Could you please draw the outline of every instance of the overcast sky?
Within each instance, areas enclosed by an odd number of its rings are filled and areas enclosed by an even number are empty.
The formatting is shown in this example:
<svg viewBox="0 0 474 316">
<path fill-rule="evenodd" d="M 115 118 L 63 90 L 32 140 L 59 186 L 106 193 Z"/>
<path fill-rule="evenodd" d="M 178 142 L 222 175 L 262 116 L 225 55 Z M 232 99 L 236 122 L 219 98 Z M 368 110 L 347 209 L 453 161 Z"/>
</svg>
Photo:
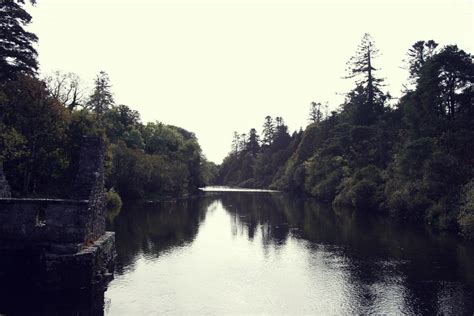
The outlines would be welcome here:
<svg viewBox="0 0 474 316">
<path fill-rule="evenodd" d="M 196 133 L 204 153 L 211 160 L 219 164 L 230 150 L 233 131 L 246 132 L 254 126 L 260 133 L 265 115 L 282 116 L 292 132 L 307 125 L 310 101 L 329 102 L 331 109 L 337 108 L 344 98 L 341 94 L 353 88 L 352 82 L 343 79 L 347 61 L 354 53 L 364 33 L 370 33 L 382 55 L 375 63 L 386 80 L 387 88 L 393 96 L 398 96 L 407 76 L 406 70 L 400 68 L 408 48 L 416 41 L 433 39 L 442 45 L 455 44 L 469 53 L 473 53 L 473 1 L 462 0 L 458 1 L 378 1 L 226 0 L 204 1 L 162 0 L 40 0 L 35 8 L 28 9 L 34 18 L 30 29 L 39 36 L 38 52 L 41 72 L 46 73 L 56 70 L 77 73 L 85 84 L 90 87 L 96 74 L 103 69 L 109 74 L 117 104 L 127 105 L 140 112 L 143 122 L 158 121 L 179 126 Z"/>
</svg>

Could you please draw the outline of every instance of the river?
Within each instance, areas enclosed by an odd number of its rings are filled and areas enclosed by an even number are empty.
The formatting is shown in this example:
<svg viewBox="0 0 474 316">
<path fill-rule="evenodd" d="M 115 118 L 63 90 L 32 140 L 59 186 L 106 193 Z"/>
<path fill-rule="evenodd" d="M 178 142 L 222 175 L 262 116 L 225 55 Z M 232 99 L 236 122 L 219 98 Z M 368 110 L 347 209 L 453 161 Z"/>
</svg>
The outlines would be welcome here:
<svg viewBox="0 0 474 316">
<path fill-rule="evenodd" d="M 472 314 L 474 310 L 474 248 L 472 243 L 463 242 L 453 235 L 435 233 L 421 227 L 406 225 L 372 215 L 346 211 L 336 212 L 314 201 L 292 198 L 278 192 L 213 192 L 204 197 L 157 204 L 132 203 L 125 206 L 119 215 L 109 217 L 110 229 L 116 231 L 118 260 L 114 279 L 104 293 L 104 311 L 105 315 L 210 314 L 366 314 L 372 313 L 395 314 Z"/>
</svg>

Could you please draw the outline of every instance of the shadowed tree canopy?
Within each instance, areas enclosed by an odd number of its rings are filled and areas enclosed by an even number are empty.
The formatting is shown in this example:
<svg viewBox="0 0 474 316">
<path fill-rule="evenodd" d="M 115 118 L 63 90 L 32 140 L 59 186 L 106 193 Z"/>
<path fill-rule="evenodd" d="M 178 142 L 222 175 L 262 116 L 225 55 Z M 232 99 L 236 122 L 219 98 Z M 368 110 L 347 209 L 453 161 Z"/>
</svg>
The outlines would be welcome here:
<svg viewBox="0 0 474 316">
<path fill-rule="evenodd" d="M 246 144 L 246 150 L 247 150 L 252 153 L 253 156 L 256 156 L 260 149 L 259 141 L 259 137 L 255 128 L 252 128 L 249 132 L 248 140 Z"/>
<path fill-rule="evenodd" d="M 26 31 L 24 27 L 30 23 L 32 18 L 22 7 L 25 1 L 2 0 L 0 3 L 0 82 L 15 79 L 18 73 L 31 75 L 35 74 L 38 68 L 37 53 L 33 46 L 38 40 L 37 36 L 30 32 Z M 30 1 L 33 5 L 36 1 Z"/>
<path fill-rule="evenodd" d="M 418 81 L 417 94 L 416 94 L 421 102 L 415 109 L 422 120 L 426 121 L 427 126 L 432 126 L 435 119 L 442 118 L 453 119 L 462 113 L 466 117 L 472 116 L 472 83 L 474 76 L 474 68 L 472 62 L 472 56 L 454 45 L 450 45 L 445 47 L 438 53 L 433 56 L 421 67 Z M 433 127 L 439 129 L 438 125 Z"/>
<path fill-rule="evenodd" d="M 431 40 L 427 41 L 418 41 L 414 44 L 412 46 L 407 53 L 408 57 L 407 61 L 408 65 L 410 79 L 415 81 L 419 78 L 421 69 L 424 64 L 433 56 L 438 45 L 435 41 Z"/>
</svg>

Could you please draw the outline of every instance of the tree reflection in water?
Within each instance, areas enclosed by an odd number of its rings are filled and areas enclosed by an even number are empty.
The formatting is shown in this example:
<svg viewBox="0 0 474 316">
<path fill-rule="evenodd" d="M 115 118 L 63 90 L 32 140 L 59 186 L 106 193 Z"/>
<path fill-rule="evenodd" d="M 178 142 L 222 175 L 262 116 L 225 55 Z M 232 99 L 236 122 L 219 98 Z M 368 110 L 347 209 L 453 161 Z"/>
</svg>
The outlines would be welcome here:
<svg viewBox="0 0 474 316">
<path fill-rule="evenodd" d="M 276 252 L 281 256 L 287 256 L 291 247 L 302 248 L 308 258 L 306 275 L 316 288 L 321 286 L 319 276 L 325 274 L 333 276 L 327 279 L 340 283 L 341 306 L 332 310 L 356 313 L 382 313 L 388 311 L 406 313 L 443 313 L 458 314 L 473 310 L 474 268 L 472 264 L 474 257 L 473 246 L 459 241 L 453 236 L 437 234 L 420 227 L 414 227 L 372 214 L 364 214 L 347 211 L 336 212 L 326 205 L 314 201 L 291 197 L 278 193 L 227 192 L 196 199 L 183 200 L 174 203 L 146 204 L 135 203 L 127 206 L 110 224 L 117 233 L 118 273 L 126 275 L 135 268 L 135 262 L 144 256 L 151 261 L 179 250 L 189 252 L 204 224 L 208 222 L 207 217 L 213 218 L 219 214 L 227 214 L 231 223 L 220 222 L 212 224 L 224 229 L 227 224 L 234 238 L 247 240 L 248 244 L 260 244 L 263 255 L 267 259 Z M 312 290 L 302 288 L 306 296 Z M 222 238 L 216 232 L 215 239 Z M 227 256 L 224 252 L 215 256 Z M 280 277 L 291 277 L 291 273 Z"/>
</svg>

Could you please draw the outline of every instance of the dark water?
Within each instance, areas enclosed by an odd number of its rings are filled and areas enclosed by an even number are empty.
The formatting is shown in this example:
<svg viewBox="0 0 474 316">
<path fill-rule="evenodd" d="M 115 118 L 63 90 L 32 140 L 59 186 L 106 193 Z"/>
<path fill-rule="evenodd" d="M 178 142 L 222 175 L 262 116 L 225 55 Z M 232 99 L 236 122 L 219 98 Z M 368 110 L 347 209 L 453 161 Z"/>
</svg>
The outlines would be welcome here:
<svg viewBox="0 0 474 316">
<path fill-rule="evenodd" d="M 117 235 L 118 264 L 115 279 L 110 283 L 104 297 L 104 312 L 111 315 L 174 314 L 345 314 L 349 313 L 420 314 L 472 314 L 474 310 L 474 248 L 472 244 L 462 243 L 453 236 L 434 234 L 422 229 L 398 225 L 385 220 L 354 213 L 337 213 L 315 202 L 288 198 L 281 194 L 228 192 L 197 199 L 158 205 L 130 205 L 110 222 Z"/>
<path fill-rule="evenodd" d="M 109 214 L 109 228 L 116 231 L 118 261 L 114 279 L 107 288 L 83 289 L 78 291 L 45 293 L 24 287 L 15 289 L 0 283 L 0 314 L 79 315 L 131 315 L 274 314 L 427 314 L 472 315 L 474 311 L 474 245 L 458 241 L 455 236 L 436 234 L 419 227 L 411 227 L 366 215 L 348 212 L 337 213 L 314 201 L 289 198 L 279 193 L 228 192 L 173 203 L 153 204 L 134 203 L 125 207 L 120 214 Z"/>
</svg>

